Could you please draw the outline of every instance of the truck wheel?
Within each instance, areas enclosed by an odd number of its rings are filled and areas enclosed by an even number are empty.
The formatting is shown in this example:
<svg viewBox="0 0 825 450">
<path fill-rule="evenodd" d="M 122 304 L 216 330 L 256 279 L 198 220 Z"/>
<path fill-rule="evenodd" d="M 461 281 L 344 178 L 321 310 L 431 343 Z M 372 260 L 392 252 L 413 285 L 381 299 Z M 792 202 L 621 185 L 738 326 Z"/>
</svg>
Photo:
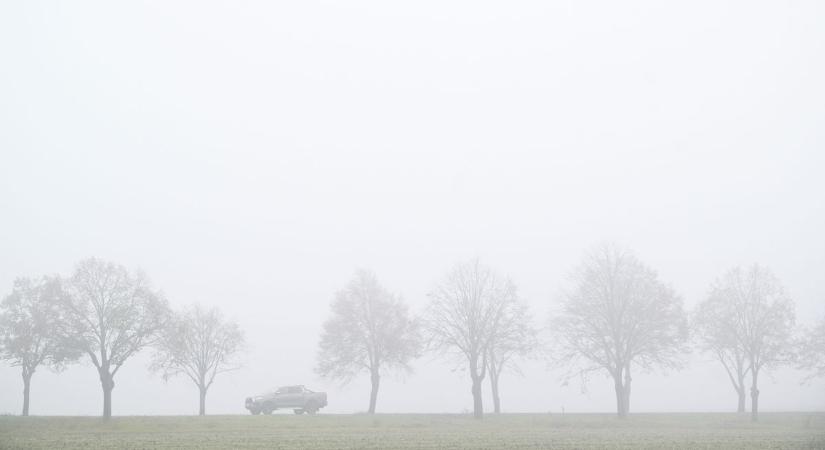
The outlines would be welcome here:
<svg viewBox="0 0 825 450">
<path fill-rule="evenodd" d="M 270 403 L 267 403 L 263 405 L 261 409 L 264 414 L 271 415 L 274 410 L 275 410 L 274 405 Z"/>
<path fill-rule="evenodd" d="M 318 410 L 317 406 L 314 402 L 310 402 L 306 404 L 304 409 L 310 414 L 315 414 Z"/>
<path fill-rule="evenodd" d="M 295 409 L 293 414 L 300 415 L 304 413 L 304 409 Z"/>
<path fill-rule="evenodd" d="M 253 415 L 259 415 L 261 411 L 257 409 L 251 409 L 250 412 Z"/>
</svg>

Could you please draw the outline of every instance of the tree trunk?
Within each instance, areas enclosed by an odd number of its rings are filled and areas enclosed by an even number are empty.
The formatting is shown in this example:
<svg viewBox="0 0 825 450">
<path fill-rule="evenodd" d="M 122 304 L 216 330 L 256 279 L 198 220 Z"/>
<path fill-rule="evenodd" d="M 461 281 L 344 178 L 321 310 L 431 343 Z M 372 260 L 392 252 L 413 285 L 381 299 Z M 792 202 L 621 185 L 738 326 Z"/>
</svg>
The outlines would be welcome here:
<svg viewBox="0 0 825 450">
<path fill-rule="evenodd" d="M 31 378 L 33 374 L 28 372 L 29 371 L 24 370 L 22 375 L 24 384 L 23 395 L 23 399 L 22 416 L 29 416 L 30 391 L 30 386 Z"/>
<path fill-rule="evenodd" d="M 473 411 L 474 417 L 477 419 L 482 419 L 483 417 L 482 385 L 483 378 L 479 376 L 475 375 L 472 378 L 472 384 L 473 406 L 474 406 Z"/>
<path fill-rule="evenodd" d="M 757 383 L 758 376 L 758 372 L 752 368 L 752 375 L 751 398 L 752 402 L 751 409 L 751 420 L 754 422 L 758 421 L 758 405 L 759 391 Z"/>
<path fill-rule="evenodd" d="M 614 376 L 614 385 L 616 397 L 617 405 L 617 414 L 620 419 L 626 417 L 626 411 L 625 404 L 626 396 L 624 391 L 624 387 L 622 382 L 621 375 L 616 375 L 618 376 Z"/>
<path fill-rule="evenodd" d="M 206 400 L 207 388 L 203 386 L 199 386 L 199 416 L 206 416 Z"/>
<path fill-rule="evenodd" d="M 744 413 L 746 406 L 746 394 L 744 386 L 744 379 L 737 390 L 738 396 L 738 404 L 737 413 Z"/>
<path fill-rule="evenodd" d="M 501 412 L 498 381 L 499 381 L 498 375 L 494 374 L 493 368 L 491 366 L 490 376 L 492 396 L 494 408 L 494 413 L 498 414 L 502 413 Z"/>
<path fill-rule="evenodd" d="M 376 371 L 371 372 L 371 389 L 369 407 L 368 414 L 374 414 L 376 407 L 377 399 L 380 383 L 380 374 Z"/>
<path fill-rule="evenodd" d="M 112 412 L 112 392 L 114 385 L 113 376 L 105 369 L 101 369 L 99 373 L 103 392 L 103 412 L 102 416 L 105 420 L 111 418 Z"/>
<path fill-rule="evenodd" d="M 107 419 L 111 418 L 112 412 L 112 387 L 103 386 L 103 418 Z"/>
<path fill-rule="evenodd" d="M 624 384 L 624 414 L 626 417 L 629 413 L 630 407 L 630 396 L 631 392 L 632 378 L 630 374 L 629 366 L 625 369 Z"/>
<path fill-rule="evenodd" d="M 473 414 L 475 419 L 482 419 L 484 413 L 483 409 L 482 390 L 482 383 L 485 377 L 488 362 L 486 356 L 482 354 L 483 360 L 479 370 L 478 355 L 474 356 L 469 358 L 469 372 L 472 382 L 471 392 L 473 397 Z"/>
</svg>

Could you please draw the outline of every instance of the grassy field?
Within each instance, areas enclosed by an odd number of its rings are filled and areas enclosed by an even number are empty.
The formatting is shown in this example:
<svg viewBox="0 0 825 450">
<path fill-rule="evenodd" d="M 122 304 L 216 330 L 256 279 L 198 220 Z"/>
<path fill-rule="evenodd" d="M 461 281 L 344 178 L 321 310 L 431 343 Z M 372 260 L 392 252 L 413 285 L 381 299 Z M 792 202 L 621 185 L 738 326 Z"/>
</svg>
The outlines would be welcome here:
<svg viewBox="0 0 825 450">
<path fill-rule="evenodd" d="M 538 414 L 511 414 L 487 417 L 481 422 L 462 415 L 309 415 L 174 417 L 121 417 L 105 422 L 97 418 L 77 417 L 0 417 L 0 448 L 130 448 L 287 448 L 291 449 L 326 448 L 425 448 L 438 449 L 461 448 L 587 448 L 714 449 L 729 448 L 752 449 L 825 449 L 825 413 L 765 413 L 758 424 L 751 423 L 747 417 L 730 414 L 636 414 L 623 422 L 610 415 L 592 414 L 560 415 Z"/>
</svg>

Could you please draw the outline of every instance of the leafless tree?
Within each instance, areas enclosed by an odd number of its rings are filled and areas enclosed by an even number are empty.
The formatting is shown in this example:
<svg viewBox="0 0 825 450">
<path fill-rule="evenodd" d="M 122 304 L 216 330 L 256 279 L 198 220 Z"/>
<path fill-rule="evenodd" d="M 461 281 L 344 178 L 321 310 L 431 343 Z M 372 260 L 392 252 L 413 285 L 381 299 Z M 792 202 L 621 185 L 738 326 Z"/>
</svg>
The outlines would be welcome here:
<svg viewBox="0 0 825 450">
<path fill-rule="evenodd" d="M 431 349 L 458 356 L 468 366 L 472 385 L 471 390 L 473 402 L 474 417 L 483 418 L 482 384 L 489 366 L 488 360 L 492 343 L 501 327 L 512 310 L 518 306 L 515 285 L 508 279 L 499 277 L 489 268 L 482 265 L 477 259 L 456 265 L 448 274 L 429 294 L 431 300 L 428 307 L 425 324 Z"/>
<path fill-rule="evenodd" d="M 655 367 L 674 368 L 679 366 L 682 355 L 686 352 L 687 322 L 681 299 L 671 288 L 659 280 L 657 274 L 641 262 L 629 251 L 608 244 L 593 248 L 572 276 L 575 287 L 564 295 L 561 314 L 551 322 L 558 339 L 559 349 L 558 360 L 566 364 L 572 363 L 581 368 L 576 373 L 584 379 L 591 371 L 605 371 L 613 378 L 619 417 L 626 417 L 629 411 L 632 376 L 631 367 L 651 370 Z"/>
<path fill-rule="evenodd" d="M 744 353 L 747 369 L 751 377 L 751 414 L 754 421 L 758 420 L 758 402 L 759 398 L 758 377 L 762 369 L 766 369 L 789 363 L 793 357 L 792 333 L 795 321 L 794 306 L 792 300 L 788 297 L 778 279 L 768 269 L 755 264 L 746 269 L 738 267 L 731 270 L 715 281 L 711 289 L 711 297 L 721 304 L 720 325 L 726 327 Z"/>
<path fill-rule="evenodd" d="M 68 325 L 78 350 L 87 355 L 97 370 L 103 393 L 103 418 L 111 417 L 111 397 L 114 386 L 114 377 L 123 365 L 131 356 L 152 343 L 168 319 L 168 306 L 161 294 L 152 290 L 145 276 L 141 273 L 131 274 L 124 266 L 90 257 L 78 263 L 68 283 L 69 294 L 63 303 Z"/>
<path fill-rule="evenodd" d="M 15 280 L 12 293 L 5 298 L 0 306 L 0 359 L 7 360 L 13 366 L 21 367 L 24 386 L 22 416 L 29 416 L 30 390 L 32 376 L 42 364 L 56 370 L 60 370 L 68 363 L 77 359 L 80 355 L 69 346 L 69 338 L 64 332 L 60 306 L 63 295 L 60 279 L 57 275 L 36 280 L 21 278 Z"/>
<path fill-rule="evenodd" d="M 495 330 L 487 351 L 487 361 L 493 404 L 495 413 L 501 413 L 499 381 L 504 370 L 509 369 L 518 372 L 517 359 L 529 356 L 537 347 L 537 330 L 533 327 L 529 311 L 526 305 L 521 303 L 514 303 L 509 307 L 504 309 L 502 318 Z"/>
<path fill-rule="evenodd" d="M 799 354 L 799 369 L 810 372 L 810 376 L 806 380 L 816 377 L 825 377 L 825 318 L 823 318 L 815 327 L 808 332 L 801 342 Z"/>
<path fill-rule="evenodd" d="M 420 355 L 421 341 L 418 321 L 410 317 L 407 307 L 399 297 L 392 294 L 379 284 L 374 274 L 365 270 L 358 270 L 346 288 L 340 291 L 331 305 L 332 316 L 324 323 L 318 356 L 317 373 L 324 377 L 348 382 L 360 372 L 370 373 L 371 388 L 368 412 L 372 415 L 375 411 L 381 376 L 384 371 L 397 369 L 410 371 L 409 362 Z"/>
<path fill-rule="evenodd" d="M 714 285 L 708 298 L 698 305 L 693 314 L 692 327 L 700 347 L 704 351 L 709 353 L 722 364 L 734 389 L 737 393 L 738 399 L 737 412 L 744 413 L 746 408 L 747 391 L 746 386 L 746 378 L 750 370 L 744 341 L 738 336 L 736 327 L 731 325 L 736 323 L 739 312 L 724 291 Z"/>
<path fill-rule="evenodd" d="M 244 345 L 244 335 L 237 323 L 225 320 L 217 307 L 206 311 L 201 305 L 195 305 L 173 315 L 154 346 L 156 350 L 151 366 L 152 370 L 161 372 L 165 381 L 181 373 L 192 380 L 199 389 L 199 415 L 206 415 L 206 394 L 218 374 L 237 369 L 240 365 L 236 358 Z"/>
</svg>

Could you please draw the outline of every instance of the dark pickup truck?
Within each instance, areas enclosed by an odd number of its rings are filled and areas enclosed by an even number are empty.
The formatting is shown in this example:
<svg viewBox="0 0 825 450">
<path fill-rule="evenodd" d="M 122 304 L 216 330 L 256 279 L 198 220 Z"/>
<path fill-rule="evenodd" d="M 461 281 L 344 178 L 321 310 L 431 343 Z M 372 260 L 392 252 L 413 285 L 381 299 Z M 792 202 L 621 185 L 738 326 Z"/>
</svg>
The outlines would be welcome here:
<svg viewBox="0 0 825 450">
<path fill-rule="evenodd" d="M 306 412 L 309 414 L 314 414 L 321 408 L 327 406 L 327 394 L 323 392 L 315 392 L 308 389 L 301 385 L 296 386 L 287 386 L 278 388 L 276 391 L 252 397 L 246 397 L 245 406 L 252 414 L 256 415 L 261 413 L 270 414 L 277 409 L 293 409 L 295 414 L 302 414 Z"/>
</svg>

